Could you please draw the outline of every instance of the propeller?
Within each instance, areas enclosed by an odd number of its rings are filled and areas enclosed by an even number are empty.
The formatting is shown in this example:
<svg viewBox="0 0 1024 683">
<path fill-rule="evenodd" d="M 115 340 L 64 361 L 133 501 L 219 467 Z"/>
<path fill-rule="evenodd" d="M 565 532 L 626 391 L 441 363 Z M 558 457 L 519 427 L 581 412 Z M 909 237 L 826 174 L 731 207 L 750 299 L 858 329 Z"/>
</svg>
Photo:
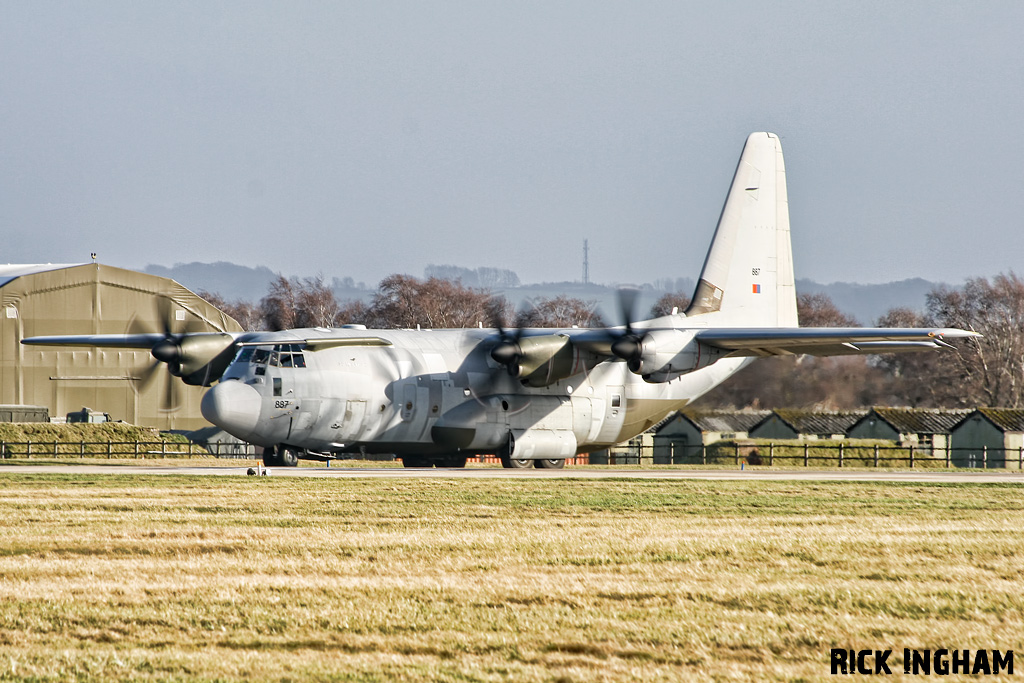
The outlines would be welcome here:
<svg viewBox="0 0 1024 683">
<path fill-rule="evenodd" d="M 160 409 L 166 411 L 174 411 L 181 405 L 181 391 L 177 377 L 181 376 L 182 353 L 181 342 L 189 334 L 197 331 L 197 327 L 203 324 L 192 316 L 186 323 L 184 331 L 175 333 L 173 329 L 174 303 L 169 297 L 157 297 L 154 306 L 156 319 L 160 326 L 160 330 L 154 330 L 151 324 L 143 321 L 136 314 L 129 323 L 127 333 L 135 334 L 163 335 L 151 347 L 150 352 L 154 359 L 152 363 L 137 371 L 138 379 L 136 386 L 137 393 L 147 390 L 158 378 L 162 383 L 160 394 Z"/>
<path fill-rule="evenodd" d="M 521 324 L 524 315 L 517 316 L 514 329 L 510 330 L 505 326 L 505 317 L 509 307 L 502 298 L 493 298 L 488 301 L 486 309 L 490 325 L 497 329 L 499 338 L 490 351 L 491 358 L 501 365 L 505 366 L 510 376 L 518 376 L 519 364 L 524 355 L 519 342 L 522 336 L 523 328 Z"/>
<path fill-rule="evenodd" d="M 624 322 L 624 330 L 620 332 L 609 330 L 609 334 L 613 339 L 611 345 L 611 352 L 617 357 L 626 361 L 629 369 L 633 372 L 637 372 L 640 368 L 642 352 L 642 334 L 638 334 L 632 327 L 632 322 L 636 319 L 635 314 L 636 303 L 639 295 L 639 290 L 631 288 L 619 288 L 618 293 L 618 300 L 620 312 L 620 317 Z"/>
</svg>

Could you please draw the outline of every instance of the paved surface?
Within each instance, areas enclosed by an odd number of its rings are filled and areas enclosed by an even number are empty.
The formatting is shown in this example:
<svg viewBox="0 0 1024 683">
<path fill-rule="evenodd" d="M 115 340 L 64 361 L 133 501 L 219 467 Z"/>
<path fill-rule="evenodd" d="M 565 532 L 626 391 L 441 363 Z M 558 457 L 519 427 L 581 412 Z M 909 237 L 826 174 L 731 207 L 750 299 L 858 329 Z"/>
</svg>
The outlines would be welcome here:
<svg viewBox="0 0 1024 683">
<path fill-rule="evenodd" d="M 1024 485 L 1024 473 L 1019 471 L 995 470 L 973 472 L 924 470 L 904 471 L 879 471 L 863 469 L 838 470 L 698 469 L 659 469 L 569 468 L 562 470 L 471 468 L 459 469 L 351 468 L 337 467 L 269 468 L 269 476 L 374 479 L 506 479 L 543 478 L 607 479 L 612 478 L 678 480 L 801 481 L 851 481 L 929 483 L 1009 483 Z M 144 466 L 111 464 L 69 465 L 54 464 L 50 465 L 0 465 L 0 473 L 108 474 L 135 475 L 245 476 L 249 467 L 204 466 Z"/>
</svg>

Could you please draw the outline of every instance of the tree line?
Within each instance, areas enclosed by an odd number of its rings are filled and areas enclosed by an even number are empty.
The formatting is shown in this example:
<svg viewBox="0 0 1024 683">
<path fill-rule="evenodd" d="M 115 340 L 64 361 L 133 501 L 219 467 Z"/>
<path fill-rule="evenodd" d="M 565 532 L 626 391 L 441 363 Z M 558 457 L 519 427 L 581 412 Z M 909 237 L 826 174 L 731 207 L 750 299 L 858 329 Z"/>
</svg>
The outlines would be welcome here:
<svg viewBox="0 0 1024 683">
<path fill-rule="evenodd" d="M 959 287 L 938 286 L 928 293 L 924 312 L 896 307 L 874 323 L 882 327 L 956 327 L 981 333 L 984 337 L 958 340 L 943 350 L 877 356 L 809 357 L 780 357 L 763 359 L 728 380 L 700 400 L 700 406 L 735 407 L 849 409 L 875 405 L 897 405 L 950 408 L 982 405 L 1015 408 L 1024 407 L 1024 282 L 1013 272 L 991 278 L 974 278 Z M 623 321 L 605 321 L 594 302 L 566 296 L 535 299 L 518 312 L 503 296 L 447 278 L 392 275 L 381 281 L 369 302 L 354 300 L 339 302 L 322 276 L 302 279 L 277 276 L 261 301 L 227 301 L 210 291 L 199 294 L 237 320 L 245 330 L 275 330 L 306 327 L 336 327 L 346 324 L 362 324 L 372 328 L 452 328 L 502 325 L 508 327 L 598 327 Z M 852 327 L 858 322 L 838 309 L 826 294 L 798 295 L 798 311 L 801 326 Z M 682 292 L 664 294 L 646 314 L 654 318 L 687 308 L 689 297 Z"/>
</svg>

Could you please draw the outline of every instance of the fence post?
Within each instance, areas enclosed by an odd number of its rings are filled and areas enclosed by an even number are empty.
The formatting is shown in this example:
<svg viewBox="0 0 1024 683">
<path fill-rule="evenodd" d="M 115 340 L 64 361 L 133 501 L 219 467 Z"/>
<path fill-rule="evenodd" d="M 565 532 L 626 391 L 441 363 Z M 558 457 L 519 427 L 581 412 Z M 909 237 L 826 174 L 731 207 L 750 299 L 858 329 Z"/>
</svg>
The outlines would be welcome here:
<svg viewBox="0 0 1024 683">
<path fill-rule="evenodd" d="M 166 458 L 166 441 L 161 440 L 161 451 L 162 457 Z"/>
<path fill-rule="evenodd" d="M 876 469 L 879 465 L 879 445 L 875 443 L 874 448 L 874 466 Z"/>
<path fill-rule="evenodd" d="M 909 466 L 911 469 L 914 468 L 914 455 L 913 446 L 908 446 L 908 454 Z"/>
<path fill-rule="evenodd" d="M 108 438 L 107 447 L 107 459 L 110 459 L 111 455 L 111 442 Z"/>
<path fill-rule="evenodd" d="M 706 465 L 707 463 L 706 452 L 706 444 L 702 443 L 701 446 L 701 457 L 702 465 Z"/>
<path fill-rule="evenodd" d="M 55 459 L 58 455 L 58 442 L 54 439 L 53 446 L 53 456 Z"/>
<path fill-rule="evenodd" d="M 982 455 L 982 469 L 987 469 L 987 446 L 983 446 Z"/>
<path fill-rule="evenodd" d="M 738 442 L 734 442 L 735 460 L 735 464 L 738 465 L 739 463 L 739 446 Z"/>
<path fill-rule="evenodd" d="M 138 459 L 139 453 L 139 443 L 137 439 L 134 444 L 134 453 L 135 459 Z"/>
<path fill-rule="evenodd" d="M 770 441 L 769 446 L 769 467 L 774 466 L 774 443 Z"/>
<path fill-rule="evenodd" d="M 28 441 L 27 443 L 26 441 L 26 455 L 29 460 L 31 457 L 31 446 L 32 442 Z"/>
<path fill-rule="evenodd" d="M 1024 469 L 1023 464 L 1024 466 L 1024 446 L 1018 448 L 1018 469 Z"/>
<path fill-rule="evenodd" d="M 838 451 L 839 449 L 838 467 L 841 468 L 843 467 L 844 444 L 840 443 Z"/>
<path fill-rule="evenodd" d="M 804 454 L 803 452 L 804 458 L 804 466 L 807 467 L 809 466 L 808 449 L 808 444 L 805 442 L 803 446 Z"/>
<path fill-rule="evenodd" d="M 84 440 L 80 442 L 80 459 L 84 458 L 85 450 L 85 444 Z"/>
<path fill-rule="evenodd" d="M 945 449 L 945 467 L 948 469 L 951 465 L 951 445 L 948 438 Z"/>
</svg>

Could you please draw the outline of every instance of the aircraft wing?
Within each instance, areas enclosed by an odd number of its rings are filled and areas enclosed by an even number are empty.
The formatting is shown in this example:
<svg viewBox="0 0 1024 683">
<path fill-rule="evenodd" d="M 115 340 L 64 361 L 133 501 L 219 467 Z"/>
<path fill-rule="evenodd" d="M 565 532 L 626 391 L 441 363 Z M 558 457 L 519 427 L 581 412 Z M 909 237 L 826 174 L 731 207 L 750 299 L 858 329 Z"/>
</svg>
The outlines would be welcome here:
<svg viewBox="0 0 1024 683">
<path fill-rule="evenodd" d="M 165 333 L 141 333 L 134 334 L 67 335 L 49 336 L 35 336 L 24 339 L 21 343 L 27 345 L 62 346 L 72 346 L 110 348 L 127 348 L 150 349 L 167 338 Z M 188 337 L 223 337 L 227 335 L 238 338 L 238 333 L 211 332 L 209 333 L 189 333 Z"/>
<path fill-rule="evenodd" d="M 696 338 L 699 342 L 728 351 L 731 357 L 753 356 L 794 355 L 803 354 L 819 356 L 873 354 L 915 351 L 928 348 L 950 347 L 945 339 L 980 337 L 978 333 L 952 328 L 714 328 L 697 332 Z"/>
</svg>

